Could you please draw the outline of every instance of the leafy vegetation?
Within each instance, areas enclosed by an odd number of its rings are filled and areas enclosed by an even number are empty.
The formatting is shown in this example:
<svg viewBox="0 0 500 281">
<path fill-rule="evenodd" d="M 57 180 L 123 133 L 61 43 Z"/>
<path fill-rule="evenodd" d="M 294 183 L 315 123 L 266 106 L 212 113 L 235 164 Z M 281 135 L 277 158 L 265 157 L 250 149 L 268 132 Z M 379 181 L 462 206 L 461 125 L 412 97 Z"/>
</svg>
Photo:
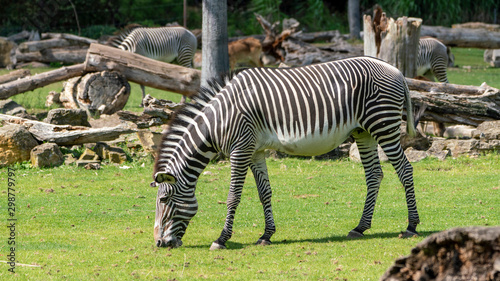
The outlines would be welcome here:
<svg viewBox="0 0 500 281">
<path fill-rule="evenodd" d="M 366 232 L 366 237 L 358 240 L 349 240 L 344 237 L 356 225 L 362 212 L 366 190 L 362 165 L 348 160 L 324 161 L 292 158 L 284 159 L 267 159 L 273 191 L 273 206 L 277 227 L 271 247 L 253 246 L 265 226 L 254 179 L 249 174 L 243 191 L 243 199 L 237 212 L 233 237 L 228 243 L 229 250 L 210 252 L 208 247 L 220 234 L 224 221 L 230 170 L 228 162 L 211 163 L 198 181 L 197 196 L 200 207 L 183 240 L 184 245 L 177 249 L 156 248 L 152 239 L 156 190 L 147 186 L 151 179 L 152 161 L 126 163 L 123 167 L 110 165 L 96 171 L 67 166 L 51 169 L 26 169 L 19 165 L 15 175 L 16 185 L 17 246 L 16 250 L 17 262 L 28 266 L 17 265 L 16 280 L 95 280 L 166 279 L 187 280 L 228 278 L 232 280 L 302 280 L 306 279 L 377 280 L 396 258 L 408 254 L 417 243 L 432 233 L 458 226 L 487 225 L 499 225 L 500 207 L 500 155 L 496 154 L 473 159 L 462 157 L 441 162 L 432 158 L 413 164 L 418 204 L 422 222 L 418 229 L 422 236 L 408 239 L 399 239 L 397 234 L 405 229 L 407 213 L 403 189 L 391 165 L 384 162 L 383 169 L 385 174 L 378 199 L 372 228 Z M 12 278 L 6 264 L 0 264 L 0 279 Z M 1 243 L 0 260 L 5 260 L 8 244 Z M 6 169 L 0 169 L 0 181 L 7 182 Z M 7 213 L 5 204 L 0 204 L 0 212 Z"/>
</svg>

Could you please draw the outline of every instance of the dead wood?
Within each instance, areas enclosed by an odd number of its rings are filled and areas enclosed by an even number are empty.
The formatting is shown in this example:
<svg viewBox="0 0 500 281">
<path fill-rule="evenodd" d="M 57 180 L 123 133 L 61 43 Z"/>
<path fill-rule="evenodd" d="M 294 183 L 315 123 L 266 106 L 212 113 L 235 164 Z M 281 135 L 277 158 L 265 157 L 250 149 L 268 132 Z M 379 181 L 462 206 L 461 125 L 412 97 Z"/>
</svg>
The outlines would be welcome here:
<svg viewBox="0 0 500 281">
<path fill-rule="evenodd" d="M 16 52 L 16 59 L 18 63 L 27 62 L 33 62 L 33 61 L 45 63 L 54 63 L 52 62 L 67 64 L 81 63 L 85 61 L 86 56 L 88 47 L 70 46 L 64 48 L 46 48 L 39 51 L 29 52 Z M 39 48 L 43 48 L 43 46 L 38 46 L 34 45 L 25 47 L 34 49 Z M 40 40 L 35 42 L 41 42 Z"/>
<path fill-rule="evenodd" d="M 17 80 L 18 79 L 23 78 L 30 75 L 31 73 L 29 69 L 19 69 L 17 70 L 11 71 L 10 73 L 6 74 L 0 76 L 0 84 L 1 84 Z"/>
<path fill-rule="evenodd" d="M 491 31 L 487 29 L 465 28 L 450 28 L 439 26 L 428 26 L 422 25 L 420 35 L 433 37 L 438 39 L 448 46 L 490 49 L 496 49 L 500 48 L 500 31 Z"/>
<path fill-rule="evenodd" d="M 12 96 L 39 88 L 53 83 L 71 78 L 76 76 L 80 76 L 84 74 L 84 64 L 79 64 L 67 67 L 63 67 L 58 69 L 26 77 L 0 85 L 0 99 L 6 99 Z"/>
<path fill-rule="evenodd" d="M 135 130 L 121 125 L 115 127 L 95 128 L 90 128 L 81 126 L 61 125 L 55 125 L 46 123 L 8 115 L 0 114 L 0 119 L 6 122 L 16 124 L 20 124 L 26 127 L 31 134 L 40 142 L 52 142 L 61 145 L 69 146 L 87 143 L 91 143 L 114 140 L 123 134 L 128 134 L 136 132 Z"/>
</svg>

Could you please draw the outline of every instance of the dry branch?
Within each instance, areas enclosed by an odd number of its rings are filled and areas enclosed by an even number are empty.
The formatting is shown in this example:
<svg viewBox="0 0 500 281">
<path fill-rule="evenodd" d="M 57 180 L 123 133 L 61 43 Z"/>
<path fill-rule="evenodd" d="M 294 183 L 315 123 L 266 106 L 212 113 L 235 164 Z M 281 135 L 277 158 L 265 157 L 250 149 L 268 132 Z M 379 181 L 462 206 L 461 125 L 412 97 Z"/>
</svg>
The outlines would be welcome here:
<svg viewBox="0 0 500 281">
<path fill-rule="evenodd" d="M 430 36 L 438 39 L 448 46 L 491 49 L 496 49 L 500 48 L 500 32 L 496 32 L 485 29 L 459 28 L 450 28 L 439 26 L 428 26 L 422 25 L 420 35 L 423 36 Z"/>
<path fill-rule="evenodd" d="M 20 69 L 12 71 L 10 73 L 0 76 L 0 84 L 2 84 L 17 80 L 18 79 L 23 78 L 30 75 L 31 73 L 29 69 Z"/>
<path fill-rule="evenodd" d="M 71 78 L 76 76 L 80 76 L 84 74 L 84 64 L 78 64 L 71 66 L 62 68 L 27 77 L 6 83 L 0 85 L 0 99 L 6 99 L 12 96 L 29 91 L 60 81 Z"/>
<path fill-rule="evenodd" d="M 40 142 L 52 142 L 57 144 L 66 146 L 103 141 L 110 141 L 119 137 L 120 135 L 134 133 L 135 130 L 122 126 L 99 128 L 90 128 L 81 126 L 61 125 L 55 125 L 46 123 L 8 115 L 0 114 L 0 120 L 3 120 L 9 123 L 20 124 L 24 125 L 33 136 Z"/>
<path fill-rule="evenodd" d="M 99 44 L 91 44 L 87 56 L 85 67 L 85 71 L 96 71 L 111 70 L 118 71 L 130 81 L 146 86 L 178 93 L 189 96 L 197 92 L 200 85 L 201 72 L 198 70 L 162 62 L 151 59 L 132 53 L 115 48 Z"/>
</svg>

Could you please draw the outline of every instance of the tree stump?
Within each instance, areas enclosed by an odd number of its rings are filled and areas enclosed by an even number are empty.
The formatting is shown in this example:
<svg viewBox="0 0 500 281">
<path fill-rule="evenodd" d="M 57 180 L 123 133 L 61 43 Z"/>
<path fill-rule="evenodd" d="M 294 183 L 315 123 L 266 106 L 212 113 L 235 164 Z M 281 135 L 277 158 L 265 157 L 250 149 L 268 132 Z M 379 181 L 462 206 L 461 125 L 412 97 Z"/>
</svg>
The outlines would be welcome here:
<svg viewBox="0 0 500 281">
<path fill-rule="evenodd" d="M 110 115 L 118 111 L 123 109 L 128 100 L 130 93 L 130 86 L 126 78 L 117 72 L 102 71 L 102 72 L 89 73 L 81 77 L 70 78 L 64 85 L 64 88 L 60 95 L 59 100 L 65 108 L 81 108 L 86 110 L 92 117 L 100 114 L 105 114 Z"/>
<path fill-rule="evenodd" d="M 404 76 L 412 78 L 416 76 L 418 51 L 421 24 L 422 20 L 417 18 L 401 17 L 396 20 L 386 17 L 381 8 L 377 8 L 374 15 L 373 21 L 370 15 L 364 15 L 364 55 L 379 58 L 398 68 Z"/>
</svg>

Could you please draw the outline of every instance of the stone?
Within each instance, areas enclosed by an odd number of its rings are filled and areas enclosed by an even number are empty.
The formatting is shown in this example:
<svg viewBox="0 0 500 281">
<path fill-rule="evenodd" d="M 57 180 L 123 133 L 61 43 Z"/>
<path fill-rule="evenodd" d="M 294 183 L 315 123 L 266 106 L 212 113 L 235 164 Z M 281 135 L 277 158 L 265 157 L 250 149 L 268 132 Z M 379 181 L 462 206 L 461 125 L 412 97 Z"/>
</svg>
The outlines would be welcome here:
<svg viewBox="0 0 500 281">
<path fill-rule="evenodd" d="M 414 247 L 410 255 L 397 259 L 394 264 L 388 269 L 380 279 L 382 281 L 419 280 L 436 280 L 467 281 L 472 280 L 481 281 L 500 280 L 500 235 L 500 226 L 493 227 L 473 227 L 455 228 L 432 234 Z"/>
<path fill-rule="evenodd" d="M 162 138 L 162 133 L 154 132 L 146 130 L 142 130 L 137 132 L 137 135 L 142 146 L 144 150 L 145 151 L 152 154 L 155 158 L 159 145 L 160 146 Z"/>
<path fill-rule="evenodd" d="M 22 106 L 10 99 L 6 99 L 8 100 L 0 100 L 0 113 L 8 115 L 17 116 L 20 114 L 27 114 L 27 113 L 26 109 L 22 107 Z"/>
<path fill-rule="evenodd" d="M 463 125 L 453 125 L 455 126 L 450 126 L 446 127 L 446 129 L 443 135 L 443 137 L 448 138 L 461 138 L 459 139 L 468 138 L 472 138 L 472 133 L 477 129 L 473 126 Z"/>
<path fill-rule="evenodd" d="M 86 167 L 87 165 L 92 166 L 100 166 L 101 161 L 99 160 L 84 160 L 80 159 L 76 161 L 76 165 L 79 167 Z M 92 165 L 89 165 L 90 164 Z"/>
<path fill-rule="evenodd" d="M 476 139 L 498 140 L 500 140 L 500 120 L 496 120 L 494 121 L 487 121 L 480 124 L 472 133 L 472 137 Z"/>
<path fill-rule="evenodd" d="M 84 151 L 79 158 L 79 160 L 86 160 L 99 161 L 99 156 L 92 150 L 86 147 Z"/>
<path fill-rule="evenodd" d="M 15 50 L 16 45 L 14 42 L 10 41 L 5 38 L 0 38 L 0 68 L 9 68 L 16 64 L 15 55 L 13 55 L 13 50 Z"/>
<path fill-rule="evenodd" d="M 127 161 L 127 156 L 123 149 L 119 147 L 110 147 L 108 155 L 109 158 L 108 158 L 111 163 L 123 164 L 123 163 Z"/>
<path fill-rule="evenodd" d="M 361 161 L 358 149 L 357 144 L 355 141 L 350 147 L 349 154 L 350 159 L 355 162 L 361 162 Z M 389 161 L 388 160 L 388 158 L 380 146 L 379 144 L 378 147 L 378 153 L 380 161 L 381 162 Z"/>
<path fill-rule="evenodd" d="M 44 121 L 45 122 L 56 125 L 62 125 L 83 126 L 90 127 L 90 123 L 88 121 L 88 115 L 86 111 L 82 109 L 72 109 L 59 108 L 50 110 L 47 117 Z"/>
<path fill-rule="evenodd" d="M 8 125 L 6 126 L 0 127 L 0 167 L 11 165 L 16 163 L 30 160 L 30 155 L 31 151 L 38 143 L 29 131 L 20 125 Z"/>
<path fill-rule="evenodd" d="M 500 67 L 500 49 L 486 49 L 483 56 L 485 62 L 488 63 L 495 68 Z"/>
<path fill-rule="evenodd" d="M 410 147 L 405 150 L 405 154 L 409 162 L 418 162 L 428 157 L 428 155 L 426 151 L 420 150 L 415 149 L 411 147 Z"/>
<path fill-rule="evenodd" d="M 45 143 L 34 147 L 31 151 L 31 163 L 33 167 L 43 168 L 50 167 L 54 167 L 62 165 L 64 163 L 65 159 L 58 145 L 54 143 Z"/>
</svg>

